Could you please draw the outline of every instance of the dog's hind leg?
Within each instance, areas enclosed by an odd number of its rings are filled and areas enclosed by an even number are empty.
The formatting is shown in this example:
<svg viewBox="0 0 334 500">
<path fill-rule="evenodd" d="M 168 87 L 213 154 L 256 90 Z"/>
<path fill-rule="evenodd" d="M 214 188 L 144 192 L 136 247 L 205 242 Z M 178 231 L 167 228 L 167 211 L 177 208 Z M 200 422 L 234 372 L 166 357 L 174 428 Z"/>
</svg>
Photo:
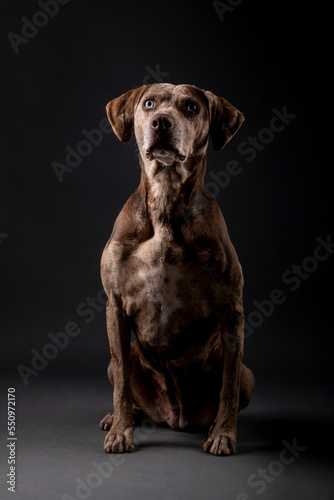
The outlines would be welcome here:
<svg viewBox="0 0 334 500">
<path fill-rule="evenodd" d="M 146 416 L 145 412 L 135 403 L 134 402 L 132 409 L 132 414 L 134 422 L 134 426 L 140 423 L 142 419 Z M 112 426 L 114 413 L 109 411 L 101 421 L 100 424 L 100 429 L 103 430 L 110 430 L 111 426 Z"/>
<path fill-rule="evenodd" d="M 240 385 L 239 406 L 238 411 L 239 411 L 247 407 L 251 399 L 252 395 L 255 385 L 255 381 L 253 373 L 243 362 L 241 362 L 240 371 Z"/>
</svg>

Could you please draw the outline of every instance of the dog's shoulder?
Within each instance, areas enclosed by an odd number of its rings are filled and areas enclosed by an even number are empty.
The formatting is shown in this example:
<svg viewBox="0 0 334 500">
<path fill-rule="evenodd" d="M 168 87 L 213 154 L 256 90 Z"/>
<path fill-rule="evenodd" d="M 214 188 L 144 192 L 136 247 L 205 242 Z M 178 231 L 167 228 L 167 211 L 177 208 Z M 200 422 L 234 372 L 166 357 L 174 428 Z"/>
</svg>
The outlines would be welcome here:
<svg viewBox="0 0 334 500">
<path fill-rule="evenodd" d="M 202 192 L 191 208 L 187 215 L 188 219 L 187 223 L 183 225 L 183 233 L 189 255 L 196 255 L 201 262 L 203 269 L 207 269 L 209 275 L 224 276 L 224 279 L 238 284 L 243 281 L 241 267 L 234 246 L 231 241 L 225 221 L 224 217 L 214 197 L 209 192 Z"/>
<path fill-rule="evenodd" d="M 125 204 L 115 221 L 112 233 L 104 249 L 102 257 L 102 266 L 110 268 L 114 263 L 116 264 L 121 260 L 125 259 L 128 254 L 132 252 L 139 243 L 149 238 L 153 230 L 146 212 L 145 204 L 138 188 L 130 197 Z"/>
<path fill-rule="evenodd" d="M 138 188 L 130 197 L 124 205 L 115 222 L 112 233 L 106 247 L 114 245 L 123 246 L 132 245 L 143 238 L 145 239 L 150 231 L 152 231 L 146 211 L 146 207 Z"/>
</svg>

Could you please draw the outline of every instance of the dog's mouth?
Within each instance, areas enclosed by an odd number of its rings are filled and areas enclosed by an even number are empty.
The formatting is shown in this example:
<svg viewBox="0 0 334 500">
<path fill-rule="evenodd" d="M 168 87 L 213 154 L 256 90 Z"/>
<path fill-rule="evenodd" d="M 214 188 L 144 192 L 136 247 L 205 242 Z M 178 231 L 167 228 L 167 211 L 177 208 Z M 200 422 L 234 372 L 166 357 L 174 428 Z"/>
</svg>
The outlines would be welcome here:
<svg viewBox="0 0 334 500">
<path fill-rule="evenodd" d="M 186 156 L 184 154 L 180 153 L 179 149 L 166 142 L 162 140 L 157 140 L 146 149 L 146 158 L 151 161 L 151 160 L 156 159 L 166 163 L 164 164 L 170 163 L 170 161 L 179 161 L 183 162 L 186 160 Z"/>
</svg>

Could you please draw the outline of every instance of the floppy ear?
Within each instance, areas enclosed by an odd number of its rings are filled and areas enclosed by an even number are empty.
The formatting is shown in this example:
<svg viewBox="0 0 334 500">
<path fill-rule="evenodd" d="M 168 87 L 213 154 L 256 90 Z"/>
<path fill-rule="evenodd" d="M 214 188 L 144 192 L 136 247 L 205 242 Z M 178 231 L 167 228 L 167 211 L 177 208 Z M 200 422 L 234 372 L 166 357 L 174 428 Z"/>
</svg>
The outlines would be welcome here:
<svg viewBox="0 0 334 500">
<path fill-rule="evenodd" d="M 210 123 L 210 134 L 214 150 L 221 150 L 238 130 L 244 120 L 244 115 L 223 98 L 215 96 L 212 92 L 207 91 L 205 93 L 209 101 L 210 115 L 211 122 Z"/>
<path fill-rule="evenodd" d="M 145 85 L 129 91 L 117 98 L 109 102 L 106 108 L 108 118 L 116 135 L 121 142 L 128 142 L 132 135 L 134 128 L 134 115 L 135 109 L 141 97 L 149 85 Z"/>
</svg>

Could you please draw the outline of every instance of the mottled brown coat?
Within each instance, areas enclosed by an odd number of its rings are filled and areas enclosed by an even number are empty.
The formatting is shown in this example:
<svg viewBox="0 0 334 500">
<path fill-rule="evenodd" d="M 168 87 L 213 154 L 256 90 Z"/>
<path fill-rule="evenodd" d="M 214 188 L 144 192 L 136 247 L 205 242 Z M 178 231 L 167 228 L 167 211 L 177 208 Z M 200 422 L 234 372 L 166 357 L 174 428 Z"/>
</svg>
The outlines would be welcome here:
<svg viewBox="0 0 334 500">
<path fill-rule="evenodd" d="M 248 405 L 254 386 L 253 374 L 242 362 L 244 321 L 242 300 L 243 280 L 242 271 L 234 248 L 229 238 L 224 219 L 214 197 L 204 189 L 204 179 L 208 141 L 210 136 L 215 150 L 221 150 L 243 123 L 243 115 L 224 99 L 190 85 L 153 84 L 132 90 L 107 104 L 107 113 L 115 134 L 125 143 L 135 134 L 139 149 L 139 160 L 142 171 L 140 185 L 126 203 L 118 217 L 102 256 L 101 271 L 103 285 L 107 295 L 107 326 L 111 357 L 108 373 L 114 388 L 114 411 L 101 420 L 101 428 L 109 430 L 105 440 L 105 452 L 128 451 L 133 449 L 133 414 L 141 410 L 156 422 L 184 430 L 209 429 L 209 435 L 203 447 L 205 451 L 218 455 L 228 455 L 236 449 L 236 423 L 238 410 Z M 131 343 L 131 329 L 137 339 Z"/>
</svg>

